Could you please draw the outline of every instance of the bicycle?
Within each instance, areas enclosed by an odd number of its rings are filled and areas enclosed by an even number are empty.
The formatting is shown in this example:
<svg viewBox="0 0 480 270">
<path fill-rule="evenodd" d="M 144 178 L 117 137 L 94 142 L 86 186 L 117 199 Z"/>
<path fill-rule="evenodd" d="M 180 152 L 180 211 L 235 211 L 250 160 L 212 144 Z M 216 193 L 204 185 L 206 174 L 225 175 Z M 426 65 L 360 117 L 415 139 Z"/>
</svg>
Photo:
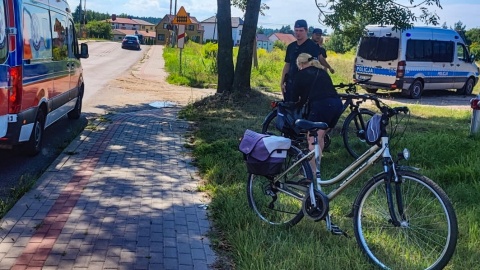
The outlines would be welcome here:
<svg viewBox="0 0 480 270">
<path fill-rule="evenodd" d="M 408 159 L 409 153 L 406 148 L 395 161 L 390 153 L 387 126 L 394 115 L 398 121 L 399 114 L 404 113 L 410 115 L 407 107 L 392 108 L 377 99 L 375 104 L 381 113 L 375 120 L 379 126 L 379 137 L 370 148 L 332 179 L 322 180 L 320 176 L 320 160 L 321 150 L 318 144 L 317 130 L 329 128 L 325 123 L 298 119 L 295 124 L 301 129 L 310 132 L 314 139 L 314 150 L 306 154 L 292 144 L 288 151 L 283 170 L 276 176 L 264 176 L 248 173 L 247 196 L 250 207 L 264 221 L 273 225 L 294 226 L 305 216 L 315 221 L 325 220 L 327 229 L 335 235 L 347 235 L 339 227 L 333 224 L 329 212 L 329 203 L 378 161 L 382 161 L 383 171 L 373 176 L 360 191 L 353 203 L 350 217 L 353 217 L 354 232 L 357 243 L 369 260 L 384 269 L 396 268 L 401 269 L 440 269 L 447 265 L 454 252 L 458 236 L 458 227 L 456 215 L 448 196 L 437 184 L 427 177 L 415 172 L 415 168 L 400 165 L 399 161 Z M 308 162 L 311 156 L 315 156 L 316 164 L 315 178 Z M 322 191 L 322 187 L 338 184 L 330 193 L 326 194 Z"/>
<path fill-rule="evenodd" d="M 375 95 L 365 94 L 360 94 L 356 93 L 356 85 L 364 81 L 355 83 L 345 84 L 342 83 L 333 87 L 338 88 L 347 88 L 345 94 L 338 94 L 344 100 L 343 105 L 342 113 L 350 107 L 350 112 L 343 122 L 341 133 L 345 147 L 350 155 L 355 158 L 357 158 L 369 147 L 365 142 L 364 136 L 366 123 L 374 115 L 373 111 L 359 107 L 362 103 L 368 100 L 379 100 Z M 262 124 L 262 133 L 266 134 L 284 136 L 290 138 L 298 145 L 299 145 L 306 140 L 305 134 L 283 134 L 275 128 L 275 123 L 277 115 L 277 108 L 279 101 L 272 101 L 271 105 L 272 110 L 265 118 Z M 327 149 L 331 142 L 330 136 L 327 132 L 324 139 L 325 143 L 324 149 Z M 300 146 L 300 148 L 306 148 L 301 146 Z"/>
</svg>

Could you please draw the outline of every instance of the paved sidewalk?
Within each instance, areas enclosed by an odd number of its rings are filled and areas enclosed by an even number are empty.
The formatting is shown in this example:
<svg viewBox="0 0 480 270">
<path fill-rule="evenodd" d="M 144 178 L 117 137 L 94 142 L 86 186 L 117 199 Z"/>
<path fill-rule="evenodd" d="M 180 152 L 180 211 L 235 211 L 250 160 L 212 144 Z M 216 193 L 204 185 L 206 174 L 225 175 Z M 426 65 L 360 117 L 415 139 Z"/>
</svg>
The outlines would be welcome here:
<svg viewBox="0 0 480 270">
<path fill-rule="evenodd" d="M 190 164 L 191 160 L 184 147 L 184 136 L 189 123 L 176 119 L 178 108 L 164 108 L 128 113 L 114 114 L 100 120 L 95 128 L 85 131 L 66 149 L 37 182 L 36 186 L 20 200 L 0 222 L 0 269 L 207 269 L 217 260 L 206 234 L 211 228 L 203 205 L 208 203 L 208 197 L 197 191 L 198 179 L 195 168 Z"/>
</svg>

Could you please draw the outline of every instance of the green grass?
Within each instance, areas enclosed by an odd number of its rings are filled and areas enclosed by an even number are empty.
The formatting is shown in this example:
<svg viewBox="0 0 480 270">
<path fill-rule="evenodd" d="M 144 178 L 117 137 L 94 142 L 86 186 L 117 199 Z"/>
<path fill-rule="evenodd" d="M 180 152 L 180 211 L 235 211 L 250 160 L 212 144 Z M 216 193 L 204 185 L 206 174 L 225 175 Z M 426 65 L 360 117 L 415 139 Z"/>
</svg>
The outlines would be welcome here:
<svg viewBox="0 0 480 270">
<path fill-rule="evenodd" d="M 269 111 L 271 98 L 262 92 L 252 91 L 248 93 L 238 93 L 232 96 L 212 96 L 183 108 L 181 116 L 198 123 L 191 144 L 196 164 L 206 182 L 200 189 L 212 195 L 211 214 L 216 230 L 212 233 L 211 238 L 218 251 L 227 254 L 227 264 L 239 269 L 374 269 L 362 254 L 353 237 L 353 221 L 346 217 L 359 190 L 370 177 L 381 170 L 380 164 L 368 171 L 364 176 L 331 202 L 330 210 L 335 222 L 352 237 L 348 238 L 333 235 L 326 231 L 324 222 L 316 223 L 305 219 L 291 229 L 274 228 L 261 221 L 248 206 L 246 191 L 247 172 L 238 148 L 239 140 L 246 128 L 260 132 L 262 121 Z M 408 147 L 413 155 L 406 165 L 422 168 L 421 173 L 431 178 L 443 188 L 452 200 L 458 218 L 459 236 L 456 252 L 446 269 L 476 269 L 480 261 L 480 195 L 480 167 L 478 163 L 480 156 L 480 138 L 469 137 L 469 128 L 471 111 L 410 105 L 412 115 L 403 134 L 401 128 L 391 142 L 392 154 Z M 252 86 L 279 92 L 278 85 L 283 64 L 284 51 L 277 50 L 270 53 L 259 51 L 259 68 L 252 70 Z M 344 115 L 332 136 L 332 144 L 322 160 L 322 178 L 331 178 L 353 161 L 344 148 L 338 129 L 343 121 Z M 337 71 L 331 77 L 335 84 L 351 81 L 354 55 L 350 54 L 341 55 L 329 52 L 328 61 Z M 206 57 L 203 61 L 205 68 L 212 64 Z M 200 46 L 194 54 L 202 56 Z M 202 84 L 216 84 L 216 79 Z M 480 88 L 477 84 L 473 93 L 478 93 Z M 181 76 L 188 83 L 189 76 Z"/>
<path fill-rule="evenodd" d="M 193 150 L 197 165 L 206 183 L 202 189 L 210 193 L 213 198 L 210 208 L 216 232 L 212 234 L 213 243 L 225 250 L 237 269 L 372 269 L 372 266 L 362 254 L 354 239 L 331 235 L 325 228 L 325 222 L 316 223 L 305 219 L 291 229 L 274 228 L 261 221 L 248 206 L 246 195 L 246 185 L 247 175 L 242 156 L 238 150 L 239 139 L 247 128 L 260 132 L 264 116 L 268 113 L 270 98 L 254 90 L 246 95 L 241 94 L 228 98 L 216 96 L 210 97 L 188 106 L 182 111 L 182 116 L 198 123 L 198 128 L 194 133 L 195 140 Z M 478 266 L 480 255 L 478 248 L 480 244 L 480 185 L 478 160 L 480 160 L 480 140 L 469 136 L 470 111 L 425 107 L 418 105 L 411 105 L 412 116 L 403 137 L 398 136 L 392 140 L 393 149 L 401 150 L 404 146 L 411 150 L 412 157 L 407 165 L 423 168 L 420 172 L 437 182 L 449 194 L 457 213 L 460 233 L 456 252 L 447 269 L 474 269 Z M 376 172 L 382 171 L 378 164 L 361 180 L 331 202 L 331 211 L 335 222 L 351 236 L 353 236 L 353 227 L 351 219 L 344 217 L 349 211 L 355 196 L 364 182 Z M 338 134 L 334 134 L 331 147 L 322 160 L 322 173 L 325 178 L 334 175 L 352 161 L 345 149 Z"/>
</svg>

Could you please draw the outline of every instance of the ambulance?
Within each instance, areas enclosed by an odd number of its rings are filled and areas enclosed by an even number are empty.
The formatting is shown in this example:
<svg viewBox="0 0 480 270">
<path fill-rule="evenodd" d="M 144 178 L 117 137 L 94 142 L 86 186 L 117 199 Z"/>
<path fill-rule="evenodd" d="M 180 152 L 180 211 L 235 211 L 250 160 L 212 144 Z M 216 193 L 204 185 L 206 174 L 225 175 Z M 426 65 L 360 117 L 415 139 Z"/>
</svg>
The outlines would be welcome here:
<svg viewBox="0 0 480 270">
<path fill-rule="evenodd" d="M 403 95 L 416 99 L 420 98 L 424 90 L 441 89 L 456 89 L 457 93 L 464 95 L 470 95 L 479 78 L 479 69 L 474 60 L 475 56 L 470 54 L 462 37 L 455 30 L 431 27 L 415 27 L 402 31 L 394 30 L 392 26 L 368 25 L 364 35 L 360 39 L 354 64 L 354 79 L 361 82 L 364 89 L 370 93 L 376 93 L 379 89 L 388 90 L 401 90 Z"/>
<path fill-rule="evenodd" d="M 41 151 L 45 128 L 50 126 L 65 115 L 72 119 L 80 119 L 84 90 L 84 82 L 80 58 L 88 58 L 88 47 L 86 43 L 79 46 L 72 16 L 72 11 L 65 0 L 0 0 L 0 149 L 11 149 L 17 146 L 28 155 L 36 155 Z"/>
</svg>

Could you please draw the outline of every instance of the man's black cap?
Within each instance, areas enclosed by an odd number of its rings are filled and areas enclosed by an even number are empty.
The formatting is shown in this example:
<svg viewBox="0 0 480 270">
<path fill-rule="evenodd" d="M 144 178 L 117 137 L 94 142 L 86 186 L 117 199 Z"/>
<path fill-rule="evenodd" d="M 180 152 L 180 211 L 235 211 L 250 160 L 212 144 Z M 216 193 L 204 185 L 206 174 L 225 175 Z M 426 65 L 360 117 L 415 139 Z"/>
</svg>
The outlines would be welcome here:
<svg viewBox="0 0 480 270">
<path fill-rule="evenodd" d="M 322 35 L 322 30 L 318 28 L 315 28 L 312 33 L 313 34 L 317 34 Z"/>
<path fill-rule="evenodd" d="M 295 23 L 294 28 L 304 28 L 308 29 L 308 26 L 306 21 L 302 19 L 301 20 L 297 20 Z"/>
</svg>

